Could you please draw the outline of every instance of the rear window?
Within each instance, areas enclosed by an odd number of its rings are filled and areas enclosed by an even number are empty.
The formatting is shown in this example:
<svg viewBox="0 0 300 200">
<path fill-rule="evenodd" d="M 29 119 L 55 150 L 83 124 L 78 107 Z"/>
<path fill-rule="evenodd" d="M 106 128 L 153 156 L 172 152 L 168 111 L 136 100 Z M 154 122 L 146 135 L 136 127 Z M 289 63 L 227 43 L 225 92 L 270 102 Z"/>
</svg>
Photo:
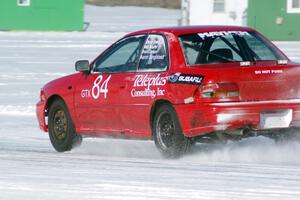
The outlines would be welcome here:
<svg viewBox="0 0 300 200">
<path fill-rule="evenodd" d="M 231 62 L 254 61 L 265 61 L 286 60 L 286 57 L 271 44 L 266 40 L 258 34 L 254 32 L 240 31 L 220 31 L 216 32 L 208 32 L 185 35 L 179 36 L 179 38 L 181 45 L 186 61 L 188 65 L 206 64 L 221 63 Z"/>
</svg>

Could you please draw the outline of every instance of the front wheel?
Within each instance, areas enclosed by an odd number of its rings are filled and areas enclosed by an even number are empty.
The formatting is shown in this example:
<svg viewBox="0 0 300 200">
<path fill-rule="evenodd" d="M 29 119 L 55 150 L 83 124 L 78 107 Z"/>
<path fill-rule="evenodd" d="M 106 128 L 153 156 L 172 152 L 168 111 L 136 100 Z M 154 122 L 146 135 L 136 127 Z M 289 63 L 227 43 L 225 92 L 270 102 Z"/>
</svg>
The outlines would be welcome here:
<svg viewBox="0 0 300 200">
<path fill-rule="evenodd" d="M 66 106 L 64 102 L 61 100 L 57 100 L 52 103 L 52 104 L 49 109 L 48 123 L 49 131 L 49 137 L 52 145 L 56 151 L 61 152 L 68 151 L 72 149 L 75 145 L 79 145 L 82 141 L 82 137 L 76 134 L 75 131 L 74 125 L 72 121 Z"/>
<path fill-rule="evenodd" d="M 190 148 L 191 144 L 191 140 L 183 135 L 181 127 L 176 112 L 172 106 L 167 104 L 163 104 L 158 108 L 154 118 L 153 127 L 153 135 L 156 146 L 162 153 L 164 156 L 172 158 L 178 157 L 185 153 Z"/>
</svg>

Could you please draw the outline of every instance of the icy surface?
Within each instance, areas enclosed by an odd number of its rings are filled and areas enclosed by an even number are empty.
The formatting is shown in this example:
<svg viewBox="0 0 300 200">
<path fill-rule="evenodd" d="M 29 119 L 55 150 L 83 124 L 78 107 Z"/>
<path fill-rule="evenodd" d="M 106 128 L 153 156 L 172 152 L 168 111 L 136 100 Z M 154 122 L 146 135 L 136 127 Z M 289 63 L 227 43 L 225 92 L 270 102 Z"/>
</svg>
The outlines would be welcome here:
<svg viewBox="0 0 300 200">
<path fill-rule="evenodd" d="M 137 141 L 84 138 L 82 146 L 68 153 L 56 153 L 51 146 L 47 135 L 38 129 L 35 114 L 35 107 L 41 86 L 51 80 L 74 72 L 74 61 L 80 59 L 92 59 L 106 47 L 129 31 L 152 27 L 176 25 L 179 15 L 179 11 L 153 8 L 122 8 L 118 7 L 110 8 L 99 8 L 87 6 L 87 21 L 91 22 L 90 28 L 87 32 L 53 33 L 0 32 L 0 199 L 10 200 L 41 199 L 79 199 L 185 199 L 257 199 L 266 200 L 299 199 L 300 191 L 300 142 L 294 142 L 278 145 L 271 140 L 263 137 L 249 139 L 234 143 L 210 146 L 196 145 L 191 154 L 178 160 L 164 160 L 157 151 L 152 141 Z M 300 61 L 300 42 L 278 42 L 277 45 L 295 61 Z"/>
</svg>

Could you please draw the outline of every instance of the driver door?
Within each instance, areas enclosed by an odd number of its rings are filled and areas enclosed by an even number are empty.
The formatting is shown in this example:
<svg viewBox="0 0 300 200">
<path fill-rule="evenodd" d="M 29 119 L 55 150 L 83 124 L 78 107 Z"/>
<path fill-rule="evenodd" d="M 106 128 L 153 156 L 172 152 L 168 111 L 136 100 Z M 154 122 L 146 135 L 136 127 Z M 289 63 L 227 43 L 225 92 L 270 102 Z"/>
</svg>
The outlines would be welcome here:
<svg viewBox="0 0 300 200">
<path fill-rule="evenodd" d="M 134 76 L 139 58 L 140 52 L 146 36 L 141 35 L 139 36 L 134 36 L 128 37 L 117 42 L 108 49 L 92 63 L 93 67 L 92 72 L 88 75 L 83 74 L 77 86 L 75 94 L 75 103 L 76 113 L 80 130 L 84 132 L 97 133 L 112 133 L 119 134 L 122 130 L 122 125 L 119 108 L 123 105 L 122 93 L 126 90 L 128 81 L 130 79 Z"/>
</svg>

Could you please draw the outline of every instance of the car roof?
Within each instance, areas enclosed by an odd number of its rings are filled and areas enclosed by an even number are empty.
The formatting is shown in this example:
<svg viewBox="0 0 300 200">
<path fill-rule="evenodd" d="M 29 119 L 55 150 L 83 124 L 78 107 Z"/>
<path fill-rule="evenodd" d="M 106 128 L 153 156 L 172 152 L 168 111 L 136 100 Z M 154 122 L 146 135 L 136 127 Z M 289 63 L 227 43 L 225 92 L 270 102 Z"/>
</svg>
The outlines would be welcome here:
<svg viewBox="0 0 300 200">
<path fill-rule="evenodd" d="M 220 31 L 255 31 L 254 29 L 246 27 L 236 26 L 219 26 L 214 25 L 210 26 L 181 26 L 169 27 L 155 28 L 142 30 L 131 33 L 125 36 L 131 36 L 140 34 L 159 33 L 171 33 L 177 36 L 182 35 L 190 34 L 195 33 L 207 32 Z"/>
</svg>

